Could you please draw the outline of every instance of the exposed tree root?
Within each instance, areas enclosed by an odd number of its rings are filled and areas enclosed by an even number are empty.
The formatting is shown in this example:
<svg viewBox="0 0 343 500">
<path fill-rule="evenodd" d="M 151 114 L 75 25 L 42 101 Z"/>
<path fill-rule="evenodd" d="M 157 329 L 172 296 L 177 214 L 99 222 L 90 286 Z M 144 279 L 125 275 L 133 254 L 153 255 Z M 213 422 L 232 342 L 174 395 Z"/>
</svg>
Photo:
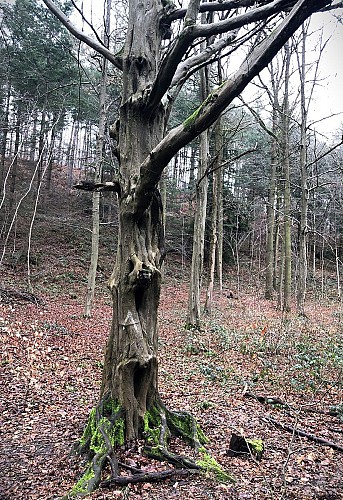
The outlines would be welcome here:
<svg viewBox="0 0 343 500">
<path fill-rule="evenodd" d="M 103 488 L 108 488 L 113 485 L 118 485 L 125 486 L 123 485 L 133 484 L 141 482 L 156 482 L 164 480 L 168 478 L 177 477 L 185 477 L 198 472 L 184 469 L 170 469 L 158 472 L 145 472 L 137 473 L 133 475 L 129 476 L 120 476 L 112 477 L 108 480 L 104 481 L 99 486 Z"/>
<path fill-rule="evenodd" d="M 175 465 L 178 469 L 168 469 L 163 471 L 153 472 L 135 468 L 119 462 L 114 450 L 124 445 L 125 439 L 125 415 L 119 403 L 110 399 L 105 399 L 95 408 L 91 412 L 84 433 L 74 450 L 77 454 L 87 454 L 89 462 L 83 475 L 65 498 L 82 497 L 86 496 L 99 487 L 109 487 L 115 485 L 125 485 L 131 483 L 159 481 L 175 476 L 186 476 L 193 473 L 207 472 L 212 473 L 221 481 L 233 481 L 232 476 L 225 472 L 204 447 L 208 441 L 193 416 L 184 412 L 171 412 L 159 400 L 145 414 L 143 419 L 141 433 L 145 443 L 143 453 L 149 457 Z M 195 451 L 198 458 L 197 460 L 171 452 L 168 448 L 168 443 L 171 436 L 178 436 L 184 439 Z M 104 477 L 104 470 L 109 464 L 111 471 L 110 477 Z M 131 475 L 121 475 L 120 469 L 130 470 Z"/>
</svg>

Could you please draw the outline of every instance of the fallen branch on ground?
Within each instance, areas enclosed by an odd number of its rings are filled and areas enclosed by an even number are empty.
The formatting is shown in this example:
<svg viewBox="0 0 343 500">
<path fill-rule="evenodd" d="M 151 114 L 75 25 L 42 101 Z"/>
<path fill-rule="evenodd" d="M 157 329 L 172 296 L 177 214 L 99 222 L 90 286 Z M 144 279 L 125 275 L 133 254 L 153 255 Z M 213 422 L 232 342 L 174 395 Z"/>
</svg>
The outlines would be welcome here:
<svg viewBox="0 0 343 500">
<path fill-rule="evenodd" d="M 17 290 L 5 288 L 0 288 L 0 301 L 4 303 L 10 303 L 14 301 L 21 301 L 30 302 L 36 304 L 42 303 L 41 299 L 32 293 L 28 292 L 25 292 Z"/>
<path fill-rule="evenodd" d="M 336 406 L 331 407 L 329 411 L 308 408 L 303 406 L 295 407 L 287 403 L 276 397 L 268 397 L 255 395 L 251 393 L 245 392 L 243 395 L 244 397 L 254 399 L 262 404 L 266 404 L 282 406 L 290 410 L 300 411 L 308 413 L 312 413 L 330 416 L 335 416 L 339 417 L 340 414 L 339 407 L 334 407 Z"/>
<path fill-rule="evenodd" d="M 294 428 L 294 427 L 283 424 L 279 422 L 273 418 L 268 416 L 261 419 L 267 422 L 272 423 L 279 428 L 295 434 L 302 437 L 305 437 L 310 440 L 322 445 L 331 447 L 333 449 L 343 452 L 343 446 L 336 443 L 325 440 L 325 439 L 312 434 L 310 434 L 302 430 Z"/>
<path fill-rule="evenodd" d="M 278 405 L 284 406 L 288 408 L 290 407 L 288 403 L 283 402 L 281 399 L 273 397 L 267 397 L 255 395 L 251 393 L 246 392 L 242 395 L 247 398 L 254 399 L 263 404 L 267 404 Z"/>
</svg>

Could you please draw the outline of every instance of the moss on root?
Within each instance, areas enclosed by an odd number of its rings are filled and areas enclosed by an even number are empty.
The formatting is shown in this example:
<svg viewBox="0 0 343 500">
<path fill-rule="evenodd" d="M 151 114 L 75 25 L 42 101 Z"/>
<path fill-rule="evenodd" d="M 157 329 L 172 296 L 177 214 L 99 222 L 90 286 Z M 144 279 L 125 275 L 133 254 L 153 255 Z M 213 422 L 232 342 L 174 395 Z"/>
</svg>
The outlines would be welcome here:
<svg viewBox="0 0 343 500">
<path fill-rule="evenodd" d="M 217 480 L 221 482 L 235 482 L 235 480 L 232 475 L 231 475 L 222 468 L 214 458 L 210 455 L 206 449 L 202 447 L 199 452 L 203 457 L 195 463 L 201 468 L 201 470 L 207 473 L 214 474 Z"/>
<path fill-rule="evenodd" d="M 161 418 L 159 413 L 156 407 L 154 407 L 150 410 L 146 411 L 144 418 L 144 436 L 147 444 L 152 445 L 158 445 L 160 441 L 161 431 Z"/>
<path fill-rule="evenodd" d="M 191 469 L 196 469 L 208 473 L 213 473 L 217 480 L 225 482 L 234 482 L 234 478 L 222 468 L 206 449 L 203 445 L 208 443 L 208 439 L 192 415 L 184 412 L 172 412 L 168 410 L 162 405 L 157 405 L 146 413 L 144 420 L 144 431 L 147 445 L 145 448 L 146 455 L 162 461 L 167 461 L 176 465 Z M 183 456 L 176 455 L 168 450 L 168 440 L 171 435 L 178 436 L 185 440 L 189 444 L 200 454 L 201 458 L 195 461 Z"/>
<path fill-rule="evenodd" d="M 86 427 L 82 436 L 78 444 L 80 454 L 86 452 L 93 454 L 104 452 L 107 449 L 103 434 L 105 432 L 109 439 L 112 447 L 121 446 L 124 444 L 125 437 L 124 428 L 125 426 L 123 417 L 115 418 L 120 411 L 120 404 L 114 401 L 107 401 L 102 407 L 102 415 L 99 417 L 99 408 L 93 408 L 90 413 Z"/>
<path fill-rule="evenodd" d="M 201 445 L 207 444 L 209 441 L 200 427 L 192 415 L 184 412 L 167 412 L 167 421 L 172 433 L 181 437 L 184 439 L 195 448 L 199 448 L 200 444 Z"/>
<path fill-rule="evenodd" d="M 160 461 L 167 461 L 184 469 L 213 474 L 220 481 L 233 481 L 232 476 L 223 470 L 217 462 L 204 447 L 208 440 L 192 415 L 184 412 L 170 412 L 161 402 L 157 402 L 145 413 L 142 423 L 143 436 L 145 440 L 144 454 Z M 114 454 L 115 448 L 123 446 L 125 441 L 125 422 L 124 413 L 118 401 L 108 399 L 91 410 L 86 427 L 77 447 L 77 451 L 82 454 L 87 453 L 89 461 L 85 472 L 65 498 L 84 497 L 99 487 L 102 477 L 102 472 L 107 462 L 111 464 L 112 474 L 110 479 L 104 482 L 108 483 L 119 476 L 118 462 Z M 193 460 L 187 457 L 175 454 L 168 449 L 168 444 L 170 436 L 179 436 L 194 448 L 200 457 L 199 460 Z"/>
<path fill-rule="evenodd" d="M 88 421 L 82 436 L 76 446 L 75 451 L 80 454 L 87 454 L 89 458 L 89 462 L 85 471 L 79 480 L 65 498 L 81 497 L 86 496 L 96 489 L 99 485 L 101 480 L 101 473 L 105 463 L 116 447 L 124 445 L 125 439 L 125 423 L 120 404 L 116 401 L 108 399 L 90 411 Z"/>
</svg>

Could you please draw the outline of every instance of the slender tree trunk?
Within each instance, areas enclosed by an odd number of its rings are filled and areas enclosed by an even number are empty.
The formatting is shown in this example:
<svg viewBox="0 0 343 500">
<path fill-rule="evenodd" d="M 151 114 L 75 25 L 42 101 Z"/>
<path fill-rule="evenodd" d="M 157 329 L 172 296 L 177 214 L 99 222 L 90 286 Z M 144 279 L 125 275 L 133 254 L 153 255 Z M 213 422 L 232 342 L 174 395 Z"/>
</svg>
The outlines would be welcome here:
<svg viewBox="0 0 343 500">
<path fill-rule="evenodd" d="M 206 295 L 206 299 L 204 309 L 205 312 L 210 315 L 212 311 L 212 305 L 214 285 L 215 273 L 216 256 L 217 244 L 217 218 L 218 214 L 217 197 L 217 176 L 213 172 L 212 193 L 212 206 L 211 229 L 210 251 L 209 254 L 209 277 L 207 290 Z"/>
<path fill-rule="evenodd" d="M 161 197 L 163 209 L 163 226 L 165 232 L 166 227 L 166 223 L 167 203 L 167 174 L 165 171 L 162 175 L 160 182 L 160 187 Z"/>
<path fill-rule="evenodd" d="M 189 176 L 188 191 L 193 192 L 195 188 L 195 175 L 196 155 L 197 149 L 194 144 L 192 144 L 190 150 L 191 148 L 191 153 L 189 169 Z"/>
<path fill-rule="evenodd" d="M 275 291 L 274 286 L 274 243 L 275 221 L 275 206 L 276 184 L 276 178 L 277 156 L 278 146 L 276 138 L 272 137 L 271 164 L 270 179 L 267 208 L 267 223 L 266 246 L 266 278 L 265 299 L 272 299 Z M 277 109 L 276 96 L 274 96 L 273 117 L 272 131 L 275 135 L 277 132 Z"/>
<path fill-rule="evenodd" d="M 46 190 L 44 202 L 45 204 L 46 202 L 51 190 L 51 186 L 52 174 L 54 159 L 54 152 L 56 137 L 56 124 L 57 118 L 54 114 L 52 121 L 52 128 L 51 132 L 49 149 L 47 157 L 48 158 L 48 162 L 46 174 Z"/>
<path fill-rule="evenodd" d="M 306 66 L 306 38 L 307 34 L 304 25 L 302 27 L 302 44 L 301 61 L 298 60 L 300 81 L 300 94 L 301 116 L 300 145 L 300 157 L 301 195 L 301 209 L 299 225 L 299 252 L 297 292 L 297 311 L 300 316 L 305 316 L 305 301 L 307 284 L 308 262 L 307 252 L 308 212 L 309 191 L 308 186 L 307 155 L 307 112 L 305 90 Z"/>
<path fill-rule="evenodd" d="M 273 283 L 273 287 L 278 293 L 281 279 L 280 278 L 281 274 L 280 260 L 282 257 L 283 250 L 282 249 L 282 238 L 283 218 L 282 214 L 283 210 L 283 183 L 281 178 L 282 174 L 282 152 L 279 147 L 279 159 L 277 167 L 276 178 L 276 204 L 275 209 L 274 232 L 274 262 Z"/>
<path fill-rule="evenodd" d="M 312 268 L 313 280 L 315 280 L 317 271 L 316 264 L 317 242 L 316 220 L 316 196 L 314 191 L 313 194 L 313 203 L 312 222 L 312 226 L 313 230 L 312 237 Z"/>
<path fill-rule="evenodd" d="M 224 233 L 223 222 L 224 218 L 223 211 L 223 168 L 218 168 L 215 173 L 217 190 L 215 195 L 217 204 L 217 254 L 216 252 L 217 264 L 216 268 L 217 270 L 218 284 L 219 290 L 222 294 L 223 286 L 223 241 Z M 218 156 L 218 165 L 223 164 L 223 138 L 222 121 L 220 117 L 217 122 L 216 135 L 217 146 L 216 149 Z"/>
<path fill-rule="evenodd" d="M 21 122 L 21 110 L 19 104 L 17 108 L 17 113 L 15 127 L 15 135 L 14 152 L 14 156 L 11 173 L 10 193 L 9 196 L 9 211 L 11 211 L 14 203 L 15 194 L 16 186 L 16 182 L 18 166 L 18 159 L 20 142 Z"/>
<path fill-rule="evenodd" d="M 340 268 L 340 262 L 338 246 L 339 237 L 338 237 L 336 233 L 335 238 L 335 260 L 336 268 L 337 288 L 337 292 L 338 298 L 342 299 L 341 298 L 341 287 Z"/>
<path fill-rule="evenodd" d="M 71 189 L 73 182 L 73 176 L 75 167 L 76 159 L 77 143 L 79 131 L 79 126 L 80 124 L 76 117 L 73 123 L 71 134 L 70 141 L 68 148 L 67 159 L 68 164 L 67 181 L 67 186 Z"/>
<path fill-rule="evenodd" d="M 214 152 L 215 161 L 213 163 L 213 172 L 212 177 L 213 181 L 212 186 L 212 203 L 211 226 L 211 233 L 209 259 L 209 277 L 204 310 L 207 314 L 211 314 L 215 276 L 216 265 L 217 263 L 217 272 L 219 279 L 219 288 L 222 292 L 222 252 L 219 256 L 219 251 L 222 251 L 222 238 L 220 249 L 218 245 L 219 238 L 218 237 L 220 219 L 222 219 L 222 169 L 221 164 L 223 163 L 222 146 L 222 135 L 221 120 L 219 119 L 216 123 L 214 130 L 215 134 L 214 143 L 215 143 Z"/>
<path fill-rule="evenodd" d="M 196 190 L 196 208 L 194 222 L 192 259 L 188 303 L 188 311 L 187 324 L 200 328 L 201 310 L 201 296 L 200 298 L 204 255 L 205 224 L 206 220 L 208 185 L 208 177 L 207 173 L 209 150 L 209 144 L 208 131 L 206 130 L 200 135 L 200 157 Z M 207 69 L 200 70 L 200 91 L 201 101 L 205 100 L 209 93 L 209 89 Z"/>
<path fill-rule="evenodd" d="M 42 178 L 43 167 L 44 153 L 43 153 L 45 145 L 46 129 L 46 112 L 45 108 L 43 108 L 41 116 L 40 126 L 39 139 L 38 155 L 37 184 L 37 191 L 41 184 Z"/>
<path fill-rule="evenodd" d="M 87 290 L 86 295 L 84 313 L 85 317 L 90 317 L 91 313 L 95 290 L 96 276 L 98 262 L 100 218 L 99 214 L 100 202 L 100 192 L 94 191 L 92 201 L 92 238 L 90 264 L 88 274 Z M 104 58 L 102 60 L 102 72 L 99 97 L 99 123 L 97 141 L 96 164 L 95 183 L 100 183 L 102 179 L 103 161 L 103 152 L 105 135 L 106 119 L 107 76 L 108 61 Z M 104 39 L 104 44 L 109 47 L 110 20 L 111 0 L 107 0 L 106 7 L 106 17 Z"/>
<path fill-rule="evenodd" d="M 37 124 L 38 122 L 38 110 L 36 107 L 33 112 L 33 127 L 31 135 L 30 146 L 29 158 L 32 163 L 35 161 L 36 147 Z"/>
<path fill-rule="evenodd" d="M 7 91 L 5 104 L 5 108 L 3 116 L 2 129 L 1 154 L 0 173 L 0 193 L 3 188 L 3 182 L 5 175 L 5 163 L 6 151 L 7 139 L 9 127 L 9 111 L 10 107 L 11 89 L 11 85 L 7 82 Z"/>
<path fill-rule="evenodd" d="M 203 267 L 204 251 L 204 241 L 207 203 L 208 179 L 206 173 L 208 157 L 208 134 L 206 130 L 200 137 L 200 157 L 198 173 L 198 181 L 196 187 L 196 207 L 194 220 L 192 257 L 190 283 L 188 303 L 188 313 L 187 324 L 192 325 L 198 328 L 200 326 L 201 312 L 201 300 L 200 296 Z"/>
<path fill-rule="evenodd" d="M 283 152 L 284 190 L 284 285 L 283 290 L 284 294 L 283 299 L 283 308 L 285 312 L 289 312 L 291 308 L 290 302 L 291 298 L 291 203 L 290 180 L 290 159 L 289 136 L 290 119 L 289 96 L 290 52 L 289 43 L 288 41 L 285 45 L 285 83 L 282 122 L 283 144 Z"/>
</svg>

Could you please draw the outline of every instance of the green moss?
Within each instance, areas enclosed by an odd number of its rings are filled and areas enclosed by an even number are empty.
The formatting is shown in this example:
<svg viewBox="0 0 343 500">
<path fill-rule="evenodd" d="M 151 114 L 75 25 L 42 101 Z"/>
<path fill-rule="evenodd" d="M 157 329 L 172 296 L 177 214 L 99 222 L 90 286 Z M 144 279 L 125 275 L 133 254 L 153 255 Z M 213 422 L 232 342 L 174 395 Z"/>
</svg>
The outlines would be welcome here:
<svg viewBox="0 0 343 500">
<path fill-rule="evenodd" d="M 79 496 L 85 496 L 89 494 L 89 485 L 92 480 L 94 480 L 95 476 L 93 468 L 92 463 L 90 463 L 87 468 L 83 475 L 79 480 L 74 486 L 66 498 L 74 497 Z"/>
<path fill-rule="evenodd" d="M 125 440 L 124 427 L 125 427 L 123 418 L 119 418 L 113 425 L 107 417 L 102 417 L 99 421 L 91 436 L 91 440 L 89 448 L 94 454 L 98 453 L 102 453 L 106 452 L 106 444 L 104 440 L 103 433 L 106 434 L 113 448 L 123 445 Z"/>
<path fill-rule="evenodd" d="M 99 453 L 106 450 L 106 447 L 101 430 L 106 433 L 113 447 L 123 446 L 125 439 L 125 423 L 123 417 L 113 418 L 120 410 L 120 405 L 117 401 L 107 400 L 100 409 L 102 416 L 97 423 L 97 408 L 93 408 L 90 412 L 87 424 L 82 436 L 79 441 L 79 449 L 84 451 L 85 446 L 88 446 L 88 450 L 93 454 Z"/>
<path fill-rule="evenodd" d="M 249 447 L 252 454 L 259 460 L 261 459 L 264 451 L 264 444 L 262 440 L 260 439 L 246 439 L 246 442 Z"/>
<path fill-rule="evenodd" d="M 206 105 L 216 100 L 218 96 L 218 90 L 219 90 L 226 84 L 225 80 L 220 86 L 213 90 L 203 102 L 183 123 L 184 128 L 186 129 L 190 129 L 193 125 L 196 119 Z"/>
<path fill-rule="evenodd" d="M 208 440 L 198 424 L 194 420 L 192 416 L 186 413 L 182 413 L 168 412 L 167 417 L 168 425 L 170 426 L 173 433 L 182 437 L 188 441 L 194 446 L 194 440 L 201 444 L 205 444 L 208 443 Z M 195 424 L 195 436 L 194 433 L 194 422 Z"/>
<path fill-rule="evenodd" d="M 157 407 L 155 406 L 148 410 L 147 410 L 144 416 L 144 434 L 148 445 L 159 445 L 161 432 L 161 418 Z"/>
<path fill-rule="evenodd" d="M 198 451 L 202 454 L 202 459 L 198 460 L 196 463 L 203 471 L 214 474 L 217 479 L 222 482 L 235 482 L 234 478 L 230 474 L 223 470 L 223 469 L 213 457 L 209 454 L 205 448 L 202 448 Z"/>
<path fill-rule="evenodd" d="M 201 444 L 205 444 L 209 443 L 209 440 L 204 433 L 199 425 L 197 423 L 197 434 L 198 440 Z"/>
<path fill-rule="evenodd" d="M 155 458 L 153 459 L 163 461 L 166 459 L 165 455 L 162 450 L 161 446 L 157 445 L 149 448 L 148 455 L 151 458 Z"/>
<path fill-rule="evenodd" d="M 83 434 L 78 444 L 78 448 L 81 453 L 87 452 L 92 459 L 89 462 L 85 472 L 69 493 L 66 498 L 70 498 L 78 496 L 85 496 L 98 487 L 100 479 L 99 475 L 109 450 L 103 435 L 105 435 L 113 448 L 123 445 L 125 440 L 125 424 L 124 417 L 119 414 L 121 406 L 117 401 L 107 400 L 91 410 L 89 416 L 88 421 Z M 98 412 L 102 417 L 97 417 Z"/>
<path fill-rule="evenodd" d="M 203 104 L 189 116 L 183 123 L 184 128 L 188 130 L 189 129 L 191 128 L 194 123 L 196 119 L 200 113 L 205 103 L 201 103 Z"/>
</svg>

